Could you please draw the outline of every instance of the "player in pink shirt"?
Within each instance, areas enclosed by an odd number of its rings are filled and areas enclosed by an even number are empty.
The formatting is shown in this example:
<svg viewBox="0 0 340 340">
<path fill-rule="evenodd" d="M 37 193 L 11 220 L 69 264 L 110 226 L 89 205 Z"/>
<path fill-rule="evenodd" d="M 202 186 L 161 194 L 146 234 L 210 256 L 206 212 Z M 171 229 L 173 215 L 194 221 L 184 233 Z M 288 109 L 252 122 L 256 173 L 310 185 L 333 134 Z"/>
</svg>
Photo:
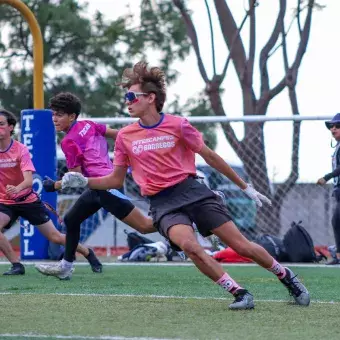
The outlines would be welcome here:
<svg viewBox="0 0 340 340">
<path fill-rule="evenodd" d="M 113 173 L 113 164 L 109 157 L 106 137 L 116 139 L 117 130 L 87 120 L 78 121 L 77 119 L 81 111 L 81 104 L 79 99 L 71 93 L 60 93 L 51 99 L 49 105 L 53 112 L 53 122 L 57 131 L 66 133 L 61 143 L 61 147 L 65 155 L 67 167 L 69 171 L 82 173 L 86 176 L 99 177 Z M 79 240 L 81 223 L 102 208 L 108 211 L 113 215 L 141 233 L 150 233 L 158 231 L 153 226 L 152 219 L 146 217 L 133 205 L 128 197 L 118 190 L 98 190 L 86 189 L 64 217 L 64 222 L 66 226 L 66 246 L 63 260 L 59 264 L 71 270 L 76 249 Z M 44 189 L 49 192 L 61 189 L 61 181 L 54 182 L 50 178 L 44 181 Z M 36 269 L 46 275 L 55 275 L 49 270 L 51 265 L 37 265 Z M 56 275 L 61 279 L 70 279 L 72 271 L 68 270 L 63 274 Z M 123 183 L 118 189 L 122 189 Z M 101 264 L 98 270 L 102 270 Z"/>
<path fill-rule="evenodd" d="M 146 62 L 139 62 L 131 69 L 124 70 L 122 86 L 128 90 L 125 97 L 131 117 L 140 118 L 137 122 L 121 129 L 118 134 L 115 147 L 114 162 L 114 171 L 105 177 L 87 178 L 76 173 L 68 173 L 63 178 L 62 187 L 86 187 L 98 189 L 117 188 L 122 185 L 128 166 L 131 166 L 133 177 L 141 189 L 142 194 L 149 197 L 152 217 L 157 230 L 185 252 L 201 272 L 233 295 L 236 299 L 229 305 L 229 309 L 250 309 L 254 307 L 253 296 L 225 272 L 222 266 L 206 253 L 195 237 L 192 225 L 194 222 L 202 236 L 214 234 L 242 256 L 249 258 L 274 274 L 286 287 L 299 305 L 309 305 L 310 299 L 308 291 L 296 277 L 292 271 L 278 263 L 265 249 L 245 238 L 233 222 L 226 208 L 212 191 L 194 179 L 195 173 L 195 153 L 200 154 L 207 163 L 227 177 L 260 206 L 264 203 L 271 204 L 270 200 L 241 179 L 225 161 L 205 144 L 200 133 L 184 118 L 162 113 L 166 95 L 164 74 L 157 66 L 149 69 Z"/>
<path fill-rule="evenodd" d="M 20 262 L 10 243 L 1 231 L 4 229 L 9 229 L 20 216 L 26 219 L 33 225 L 37 226 L 41 233 L 50 241 L 58 244 L 65 245 L 65 235 L 61 234 L 55 227 L 49 216 L 49 213 L 45 206 L 37 195 L 32 189 L 33 180 L 32 173 L 36 171 L 31 160 L 30 154 L 26 146 L 11 138 L 16 124 L 15 116 L 11 113 L 3 109 L 0 109 L 0 249 L 12 264 L 12 267 L 3 275 L 21 275 L 25 274 L 25 268 Z M 92 250 L 88 249 L 81 245 L 77 245 L 77 250 L 87 258 L 91 265 L 97 260 L 95 256 L 91 256 Z"/>
</svg>

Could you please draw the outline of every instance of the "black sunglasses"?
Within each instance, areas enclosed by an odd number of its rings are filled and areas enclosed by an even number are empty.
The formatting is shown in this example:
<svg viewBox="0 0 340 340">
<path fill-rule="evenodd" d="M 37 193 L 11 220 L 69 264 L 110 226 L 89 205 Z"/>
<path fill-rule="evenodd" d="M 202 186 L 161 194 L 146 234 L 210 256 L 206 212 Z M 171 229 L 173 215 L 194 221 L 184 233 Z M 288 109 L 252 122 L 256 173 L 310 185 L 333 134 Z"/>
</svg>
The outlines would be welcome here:
<svg viewBox="0 0 340 340">
<path fill-rule="evenodd" d="M 336 129 L 340 129 L 340 123 L 329 123 L 328 122 L 327 127 L 329 130 L 335 127 Z"/>
</svg>

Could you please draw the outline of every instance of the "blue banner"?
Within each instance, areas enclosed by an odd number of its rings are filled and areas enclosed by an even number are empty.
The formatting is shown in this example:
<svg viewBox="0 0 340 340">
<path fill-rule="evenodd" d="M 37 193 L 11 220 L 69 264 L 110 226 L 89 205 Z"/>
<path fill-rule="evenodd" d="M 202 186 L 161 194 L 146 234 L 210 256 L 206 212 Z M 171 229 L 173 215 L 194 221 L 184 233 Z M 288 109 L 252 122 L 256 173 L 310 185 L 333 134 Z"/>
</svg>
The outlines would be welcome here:
<svg viewBox="0 0 340 340">
<path fill-rule="evenodd" d="M 23 110 L 21 113 L 21 142 L 27 146 L 31 154 L 32 159 L 36 172 L 33 177 L 33 190 L 39 194 L 42 201 L 48 202 L 52 207 L 56 208 L 57 200 L 57 193 L 47 193 L 43 190 L 42 181 L 45 175 L 55 179 L 56 177 L 56 169 L 57 165 L 56 152 L 56 135 L 54 126 L 52 120 L 52 110 Z M 49 242 L 38 230 L 26 220 L 20 218 L 20 246 L 22 259 L 47 259 Z M 57 217 L 51 214 L 51 218 L 55 225 L 57 225 Z"/>
</svg>

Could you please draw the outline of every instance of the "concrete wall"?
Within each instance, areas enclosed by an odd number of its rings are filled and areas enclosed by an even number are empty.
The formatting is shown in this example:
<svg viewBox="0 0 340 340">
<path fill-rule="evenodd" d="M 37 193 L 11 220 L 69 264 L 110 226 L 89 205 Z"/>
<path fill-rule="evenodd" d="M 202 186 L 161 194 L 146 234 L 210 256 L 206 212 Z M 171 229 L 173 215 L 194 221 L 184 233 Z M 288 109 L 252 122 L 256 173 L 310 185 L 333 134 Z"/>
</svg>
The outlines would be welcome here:
<svg viewBox="0 0 340 340">
<path fill-rule="evenodd" d="M 331 224 L 332 213 L 334 208 L 335 201 L 332 195 L 332 186 L 321 187 L 314 184 L 296 184 L 287 196 L 282 207 L 281 214 L 281 223 L 282 227 L 281 236 L 288 230 L 292 221 L 303 221 L 303 225 L 310 234 L 316 246 L 317 245 L 327 245 L 334 244 L 333 230 Z"/>
</svg>

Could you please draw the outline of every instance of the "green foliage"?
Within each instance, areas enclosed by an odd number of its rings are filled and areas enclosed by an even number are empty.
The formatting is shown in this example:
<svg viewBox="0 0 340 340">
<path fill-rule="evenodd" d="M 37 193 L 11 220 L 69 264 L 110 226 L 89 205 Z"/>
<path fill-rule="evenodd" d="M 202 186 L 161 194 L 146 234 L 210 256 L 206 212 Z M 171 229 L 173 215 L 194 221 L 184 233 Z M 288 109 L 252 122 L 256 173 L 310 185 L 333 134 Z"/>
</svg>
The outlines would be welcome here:
<svg viewBox="0 0 340 340">
<path fill-rule="evenodd" d="M 41 28 L 44 44 L 44 75 L 45 107 L 51 96 L 61 91 L 69 91 L 75 93 L 83 101 L 83 112 L 88 116 L 127 116 L 122 90 L 116 86 L 124 69 L 132 66 L 135 61 L 146 59 L 149 53 L 155 53 L 159 59 L 159 66 L 166 72 L 168 85 L 175 81 L 178 73 L 172 66 L 174 60 L 184 60 L 190 50 L 190 45 L 182 19 L 171 0 L 160 1 L 155 11 L 150 0 L 141 0 L 140 26 L 135 24 L 136 19 L 129 14 L 112 21 L 105 20 L 102 13 L 98 12 L 89 18 L 86 5 L 81 5 L 75 0 L 24 0 L 36 17 Z M 28 25 L 19 12 L 9 6 L 2 5 L 0 9 L 0 63 L 4 71 L 0 76 L 0 104 L 18 115 L 22 109 L 33 108 L 33 41 Z M 168 112 L 173 108 L 175 112 L 196 115 L 212 115 L 208 100 L 192 98 L 184 107 L 179 107 L 178 103 L 168 105 Z M 204 133 L 205 139 L 213 149 L 216 145 L 216 137 L 214 133 L 214 126 L 198 124 L 197 128 Z"/>
<path fill-rule="evenodd" d="M 141 16 L 142 22 L 141 27 L 131 29 L 131 23 L 132 19 L 130 15 L 122 16 L 114 21 L 106 21 L 101 13 L 97 12 L 92 18 L 85 16 L 87 6 L 81 5 L 75 0 L 54 1 L 50 0 L 38 1 L 26 0 L 24 1 L 33 12 L 38 21 L 42 32 L 44 43 L 45 85 L 46 98 L 59 91 L 66 90 L 74 92 L 83 100 L 85 113 L 94 116 L 112 116 L 123 113 L 124 105 L 122 91 L 116 85 L 124 69 L 132 65 L 132 61 L 145 58 L 145 51 L 149 48 L 158 49 L 161 54 L 161 65 L 167 73 L 170 82 L 176 79 L 176 72 L 170 69 L 172 61 L 176 58 L 184 58 L 189 51 L 189 47 L 180 18 L 173 12 L 171 3 L 167 0 L 162 7 L 161 21 L 165 24 L 158 27 L 159 19 L 152 12 L 151 7 L 144 3 Z M 5 34 L 0 35 L 0 57 L 5 71 L 0 76 L 0 100 L 2 105 L 12 109 L 17 112 L 32 105 L 32 38 L 27 24 L 22 17 L 19 12 L 8 6 L 0 6 L 0 23 L 1 31 L 8 32 L 8 40 Z"/>
</svg>

